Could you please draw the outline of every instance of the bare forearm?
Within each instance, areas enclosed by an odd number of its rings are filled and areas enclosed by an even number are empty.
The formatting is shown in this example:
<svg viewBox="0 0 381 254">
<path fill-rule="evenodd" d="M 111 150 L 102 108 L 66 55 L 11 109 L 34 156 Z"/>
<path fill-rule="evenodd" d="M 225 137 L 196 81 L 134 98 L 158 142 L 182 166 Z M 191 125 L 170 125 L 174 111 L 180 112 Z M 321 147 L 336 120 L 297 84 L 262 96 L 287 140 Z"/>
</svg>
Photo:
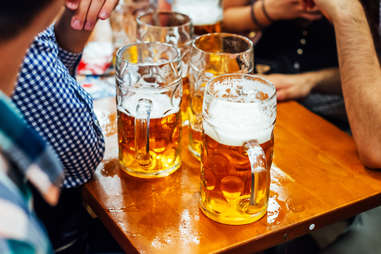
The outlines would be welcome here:
<svg viewBox="0 0 381 254">
<path fill-rule="evenodd" d="M 224 29 L 228 31 L 239 32 L 241 32 L 251 30 L 256 28 L 251 19 L 251 7 L 249 6 L 244 6 L 240 7 L 233 7 L 228 9 L 224 11 L 224 19 L 223 23 L 224 25 Z"/>
<path fill-rule="evenodd" d="M 58 44 L 62 48 L 66 50 L 74 53 L 78 53 L 82 51 L 90 35 L 90 31 L 82 31 L 74 30 L 71 26 L 71 19 L 74 13 L 74 12 L 66 9 L 61 17 L 57 22 L 55 26 L 55 32 Z"/>
<path fill-rule="evenodd" d="M 223 24 L 225 30 L 235 32 L 243 32 L 251 30 L 255 30 L 257 31 L 262 29 L 260 28 L 270 25 L 270 23 L 263 14 L 261 6 L 262 2 L 256 1 L 252 7 L 251 5 L 243 6 L 233 7 L 225 9 L 224 13 L 224 17 Z M 253 22 L 252 15 L 253 11 L 256 19 L 257 23 Z"/>
<path fill-rule="evenodd" d="M 251 0 L 224 0 L 223 3 L 223 8 L 225 9 L 236 6 L 236 7 L 241 6 L 247 5 L 250 1 Z"/>
<path fill-rule="evenodd" d="M 370 30 L 362 7 L 358 4 L 358 8 L 352 8 L 351 12 L 343 13 L 334 18 L 334 22 L 338 51 L 343 93 L 345 101 L 348 116 L 354 139 L 359 151 L 360 157 L 365 165 L 369 167 L 377 168 L 381 168 L 381 102 L 381 72 Z"/>
</svg>

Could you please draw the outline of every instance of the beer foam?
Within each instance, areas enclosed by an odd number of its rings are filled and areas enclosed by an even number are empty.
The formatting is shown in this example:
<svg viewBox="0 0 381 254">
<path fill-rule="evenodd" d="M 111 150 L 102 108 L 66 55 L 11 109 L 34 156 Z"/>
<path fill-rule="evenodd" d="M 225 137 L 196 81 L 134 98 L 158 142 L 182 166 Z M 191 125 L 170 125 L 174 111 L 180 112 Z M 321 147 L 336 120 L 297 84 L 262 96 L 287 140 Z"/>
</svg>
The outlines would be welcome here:
<svg viewBox="0 0 381 254">
<path fill-rule="evenodd" d="M 193 25 L 199 26 L 204 25 L 211 25 L 215 24 L 223 19 L 223 9 L 218 7 L 219 0 L 206 0 L 208 1 L 202 0 L 186 0 L 184 1 L 176 1 L 172 8 L 173 11 L 179 12 L 189 16 L 191 18 Z"/>
<path fill-rule="evenodd" d="M 273 127 L 276 115 L 276 110 L 274 106 L 276 105 L 276 98 L 271 98 L 265 102 L 255 98 L 258 96 L 258 91 L 270 95 L 273 88 L 265 85 L 259 82 L 254 82 L 255 87 L 259 87 L 259 89 L 253 89 L 253 82 L 245 82 L 242 80 L 231 80 L 227 82 L 216 84 L 216 93 L 220 98 L 211 97 L 209 94 L 205 100 L 207 111 L 203 111 L 203 125 L 204 133 L 218 142 L 225 145 L 234 146 L 241 146 L 246 142 L 252 140 L 257 140 L 260 144 L 268 141 L 271 139 Z M 243 97 L 242 94 L 237 95 L 235 99 L 231 84 L 228 91 L 225 85 L 233 81 L 237 81 L 243 87 L 249 86 L 246 92 L 251 92 L 250 96 L 246 93 Z M 233 98 L 225 99 L 219 99 L 225 97 L 223 93 L 228 93 Z M 241 92 L 246 90 L 242 88 Z M 247 101 L 243 100 L 244 97 Z"/>
<path fill-rule="evenodd" d="M 122 105 L 118 106 L 118 109 L 124 112 L 132 117 L 136 117 L 136 110 L 138 103 L 139 99 L 148 99 L 152 101 L 152 104 L 150 118 L 153 119 L 161 118 L 171 114 L 177 113 L 180 108 L 180 98 L 174 99 L 172 105 L 171 99 L 168 95 L 164 94 L 157 94 L 140 91 L 133 95 L 126 97 L 123 101 Z"/>
</svg>

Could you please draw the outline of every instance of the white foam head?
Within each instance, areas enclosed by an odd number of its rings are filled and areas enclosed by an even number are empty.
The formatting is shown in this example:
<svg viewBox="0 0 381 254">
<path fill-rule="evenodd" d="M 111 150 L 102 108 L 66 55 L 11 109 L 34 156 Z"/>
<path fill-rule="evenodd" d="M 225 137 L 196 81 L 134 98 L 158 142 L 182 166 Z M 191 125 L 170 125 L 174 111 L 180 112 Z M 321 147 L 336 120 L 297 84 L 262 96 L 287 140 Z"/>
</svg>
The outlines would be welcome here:
<svg viewBox="0 0 381 254">
<path fill-rule="evenodd" d="M 168 115 L 176 113 L 179 111 L 180 103 L 180 99 L 174 99 L 174 103 L 171 102 L 171 98 L 164 94 L 158 94 L 150 93 L 143 91 L 137 91 L 136 93 L 124 99 L 122 105 L 119 106 L 119 110 L 121 110 L 126 113 L 132 117 L 136 117 L 136 110 L 138 103 L 140 99 L 148 99 L 152 101 L 152 105 L 150 117 L 151 119 L 155 119 L 164 117 Z"/>
<path fill-rule="evenodd" d="M 203 125 L 204 133 L 218 142 L 225 145 L 234 146 L 242 146 L 246 141 L 255 140 L 261 144 L 270 140 L 276 115 L 276 101 L 275 97 L 265 101 L 257 100 L 247 95 L 237 95 L 236 100 L 234 98 L 224 99 L 224 96 L 218 98 L 207 95 L 204 106 L 208 109 L 203 111 Z M 256 81 L 254 85 L 259 88 L 253 95 L 258 96 L 258 92 L 266 93 L 266 88 L 270 95 L 273 88 Z M 223 95 L 227 90 L 223 86 L 218 89 L 217 94 Z M 256 91 L 252 89 L 253 81 L 251 81 L 246 84 L 251 86 L 250 91 Z M 230 95 L 234 95 L 234 91 L 228 90 Z M 240 85 L 246 87 L 243 81 L 242 79 Z"/>
<path fill-rule="evenodd" d="M 175 3 L 172 7 L 173 11 L 179 12 L 189 16 L 191 19 L 193 24 L 198 26 L 203 25 L 210 25 L 215 24 L 223 19 L 223 9 L 219 5 L 219 0 L 183 0 L 181 1 L 175 1 Z"/>
</svg>

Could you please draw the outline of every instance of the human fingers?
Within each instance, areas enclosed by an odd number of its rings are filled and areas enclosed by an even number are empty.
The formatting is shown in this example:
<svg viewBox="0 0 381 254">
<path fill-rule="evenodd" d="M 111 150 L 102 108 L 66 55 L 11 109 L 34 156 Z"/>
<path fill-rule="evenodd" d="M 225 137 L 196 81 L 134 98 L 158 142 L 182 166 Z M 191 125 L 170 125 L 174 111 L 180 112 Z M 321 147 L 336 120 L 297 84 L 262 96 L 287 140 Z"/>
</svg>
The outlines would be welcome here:
<svg viewBox="0 0 381 254">
<path fill-rule="evenodd" d="M 88 9 L 84 26 L 84 30 L 89 31 L 91 31 L 94 27 L 96 23 L 99 13 L 101 10 L 105 2 L 105 0 L 92 0 Z"/>
<path fill-rule="evenodd" d="M 320 12 L 320 9 L 315 5 L 314 7 L 310 8 L 307 9 L 308 12 L 312 12 L 312 13 L 316 12 Z"/>
<path fill-rule="evenodd" d="M 106 0 L 106 2 L 104 3 L 102 8 L 100 12 L 99 13 L 98 17 L 101 19 L 105 19 L 109 18 L 111 13 L 115 8 L 117 5 L 119 1 L 117 0 Z"/>
<path fill-rule="evenodd" d="M 87 13 L 91 2 L 91 0 L 81 0 L 78 8 L 75 15 L 73 17 L 71 21 L 71 27 L 75 30 L 82 30 L 85 22 Z"/>
<path fill-rule="evenodd" d="M 80 0 L 66 0 L 65 2 L 65 6 L 69 9 L 73 11 L 76 10 L 78 10 L 76 9 L 80 6 L 79 5 Z"/>
<path fill-rule="evenodd" d="M 276 89 L 280 89 L 284 88 L 289 87 L 289 85 L 285 76 L 284 78 L 284 75 L 280 74 L 270 74 L 268 75 L 264 75 L 264 78 L 270 81 L 274 85 Z"/>
<path fill-rule="evenodd" d="M 161 11 L 170 11 L 171 9 L 171 4 L 170 4 L 165 0 L 158 0 L 158 9 Z"/>
<path fill-rule="evenodd" d="M 280 101 L 284 101 L 289 100 L 291 96 L 290 93 L 290 89 L 279 89 L 281 90 L 277 90 L 276 94 L 277 96 L 277 100 Z"/>
<path fill-rule="evenodd" d="M 321 19 L 324 16 L 320 13 L 302 13 L 300 16 L 300 17 L 310 21 L 313 21 Z"/>
</svg>

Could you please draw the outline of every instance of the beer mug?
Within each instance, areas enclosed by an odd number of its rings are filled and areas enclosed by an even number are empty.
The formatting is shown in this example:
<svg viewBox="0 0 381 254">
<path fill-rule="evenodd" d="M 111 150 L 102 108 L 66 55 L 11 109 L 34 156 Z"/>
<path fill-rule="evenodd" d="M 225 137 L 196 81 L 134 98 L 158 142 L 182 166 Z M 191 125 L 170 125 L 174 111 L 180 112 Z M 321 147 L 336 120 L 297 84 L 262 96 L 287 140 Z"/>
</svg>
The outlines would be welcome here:
<svg viewBox="0 0 381 254">
<path fill-rule="evenodd" d="M 157 43 L 136 43 L 120 48 L 117 53 L 116 66 L 117 98 L 117 112 L 119 155 L 119 159 L 124 170 L 130 175 L 143 178 L 154 178 L 166 176 L 172 173 L 180 167 L 181 161 L 179 152 L 180 136 L 180 106 L 182 93 L 181 78 L 181 59 L 179 50 L 169 44 Z"/>
<path fill-rule="evenodd" d="M 172 10 L 178 12 L 188 15 L 191 19 L 194 26 L 194 34 L 199 35 L 210 33 L 222 32 L 221 31 L 223 16 L 223 11 L 222 0 L 174 0 L 172 6 Z"/>
<path fill-rule="evenodd" d="M 203 108 L 203 147 L 201 159 L 201 189 L 200 206 L 203 213 L 208 217 L 218 222 L 226 224 L 237 225 L 250 223 L 258 220 L 266 213 L 268 204 L 270 180 L 270 170 L 272 162 L 273 148 L 273 130 L 276 117 L 276 90 L 272 84 L 259 76 L 244 74 L 228 74 L 217 77 L 208 83 L 205 93 Z"/>
<path fill-rule="evenodd" d="M 181 106 L 181 110 L 182 124 L 185 125 L 188 123 L 189 95 L 188 65 L 190 53 L 193 29 L 190 18 L 184 14 L 173 12 L 148 12 L 150 13 L 143 14 L 137 17 L 137 37 L 139 41 L 154 42 L 164 42 L 175 46 L 180 49 L 182 60 L 182 70 L 183 92 L 183 96 Z"/>
<path fill-rule="evenodd" d="M 120 0 L 114 11 L 110 14 L 110 23 L 112 30 L 112 39 L 114 50 L 114 54 L 113 63 L 115 63 L 115 59 L 117 50 L 121 47 L 127 44 L 131 43 L 136 42 L 136 17 L 141 14 L 147 12 L 152 11 L 156 9 L 156 1 L 152 0 Z"/>
<path fill-rule="evenodd" d="M 205 86 L 212 77 L 224 74 L 233 73 L 249 73 L 253 71 L 254 62 L 253 59 L 253 44 L 251 40 L 243 36 L 225 33 L 217 33 L 213 34 L 203 35 L 194 40 L 191 52 L 191 58 L 189 66 L 190 92 L 190 108 L 189 112 L 190 132 L 189 150 L 199 159 L 201 151 L 202 111 L 202 104 Z"/>
</svg>

